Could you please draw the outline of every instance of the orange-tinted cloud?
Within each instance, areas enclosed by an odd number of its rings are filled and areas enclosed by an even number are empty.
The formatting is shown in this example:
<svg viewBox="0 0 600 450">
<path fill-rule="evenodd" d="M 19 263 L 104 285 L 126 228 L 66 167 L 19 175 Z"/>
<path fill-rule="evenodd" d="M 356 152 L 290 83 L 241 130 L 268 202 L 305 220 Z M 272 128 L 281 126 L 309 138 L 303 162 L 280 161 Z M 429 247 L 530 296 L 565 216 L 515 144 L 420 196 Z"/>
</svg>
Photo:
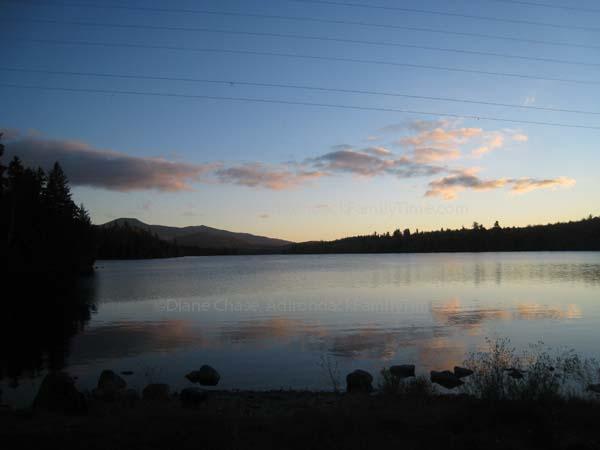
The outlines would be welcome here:
<svg viewBox="0 0 600 450">
<path fill-rule="evenodd" d="M 221 183 L 229 183 L 251 187 L 259 187 L 276 190 L 284 190 L 298 187 L 308 182 L 316 180 L 327 175 L 325 172 L 316 170 L 294 170 L 290 167 L 286 166 L 273 166 L 260 163 L 247 163 L 242 165 L 217 169 L 215 175 Z"/>
<path fill-rule="evenodd" d="M 511 192 L 519 194 L 528 192 L 539 189 L 544 189 L 562 187 L 568 187 L 575 184 L 575 180 L 567 177 L 560 177 L 548 179 L 523 178 L 517 179 L 497 178 L 499 179 L 482 179 L 477 174 L 477 169 L 464 169 L 451 174 L 440 179 L 431 181 L 428 189 L 425 195 L 429 197 L 441 197 L 447 200 L 455 199 L 459 192 L 466 190 L 482 191 L 510 187 Z"/>
<path fill-rule="evenodd" d="M 566 177 L 560 177 L 552 179 L 542 179 L 524 178 L 509 180 L 512 184 L 511 191 L 518 194 L 529 192 L 533 190 L 562 187 L 569 187 L 576 184 L 576 180 Z"/>
</svg>

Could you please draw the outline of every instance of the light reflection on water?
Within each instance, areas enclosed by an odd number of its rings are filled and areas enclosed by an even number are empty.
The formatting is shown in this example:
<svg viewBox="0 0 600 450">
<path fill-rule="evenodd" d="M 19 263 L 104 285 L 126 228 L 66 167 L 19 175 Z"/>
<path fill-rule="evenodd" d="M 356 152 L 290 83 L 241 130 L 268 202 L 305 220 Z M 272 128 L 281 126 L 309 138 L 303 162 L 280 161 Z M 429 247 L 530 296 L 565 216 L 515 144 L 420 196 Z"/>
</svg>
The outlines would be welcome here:
<svg viewBox="0 0 600 450">
<path fill-rule="evenodd" d="M 67 370 L 77 377 L 81 388 L 93 388 L 101 369 L 134 370 L 128 383 L 139 388 L 149 381 L 164 381 L 179 389 L 188 383 L 182 375 L 208 362 L 221 372 L 223 388 L 258 389 L 285 388 L 329 388 L 326 374 L 318 362 L 326 355 L 335 360 L 342 376 L 354 368 L 363 368 L 377 373 L 381 367 L 395 363 L 415 363 L 420 371 L 449 368 L 462 362 L 467 352 L 479 349 L 487 336 L 509 337 L 517 348 L 542 340 L 551 347 L 571 347 L 588 356 L 600 356 L 596 343 L 599 336 L 600 253 L 486 253 L 480 254 L 257 256 L 207 257 L 140 261 L 101 261 L 91 287 L 91 296 L 97 310 L 82 331 L 65 346 Z M 8 379 L 2 383 L 6 399 L 17 402 L 29 397 L 39 378 L 20 377 L 18 389 L 7 388 Z"/>
</svg>

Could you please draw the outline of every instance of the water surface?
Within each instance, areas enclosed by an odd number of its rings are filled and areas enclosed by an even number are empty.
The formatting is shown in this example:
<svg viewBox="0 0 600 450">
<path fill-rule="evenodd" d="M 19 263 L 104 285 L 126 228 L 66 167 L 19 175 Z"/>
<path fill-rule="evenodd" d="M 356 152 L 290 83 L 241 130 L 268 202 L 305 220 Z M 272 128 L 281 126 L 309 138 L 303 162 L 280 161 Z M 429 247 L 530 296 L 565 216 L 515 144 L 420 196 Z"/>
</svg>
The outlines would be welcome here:
<svg viewBox="0 0 600 450">
<path fill-rule="evenodd" d="M 298 388 L 325 389 L 332 387 L 322 362 L 338 368 L 341 380 L 350 369 L 363 368 L 377 374 L 381 367 L 397 363 L 416 363 L 419 372 L 446 369 L 462 362 L 467 353 L 482 348 L 486 337 L 508 337 L 519 349 L 541 340 L 555 348 L 570 347 L 587 356 L 600 357 L 600 252 L 558 252 L 552 253 L 410 254 L 361 255 L 298 255 L 224 256 L 135 261 L 98 261 L 98 269 L 82 291 L 89 309 L 63 319 L 36 338 L 42 342 L 16 347 L 20 356 L 1 383 L 6 402 L 27 402 L 48 365 L 63 367 L 76 378 L 80 389 L 93 388 L 102 369 L 135 371 L 127 382 L 138 389 L 149 382 L 168 382 L 175 389 L 187 386 L 184 374 L 207 363 L 221 371 L 221 388 L 258 389 Z M 37 329 L 56 319 L 40 317 L 33 322 Z M 59 334 L 52 345 L 46 345 L 55 332 Z M 28 358 L 33 350 L 41 354 Z"/>
</svg>

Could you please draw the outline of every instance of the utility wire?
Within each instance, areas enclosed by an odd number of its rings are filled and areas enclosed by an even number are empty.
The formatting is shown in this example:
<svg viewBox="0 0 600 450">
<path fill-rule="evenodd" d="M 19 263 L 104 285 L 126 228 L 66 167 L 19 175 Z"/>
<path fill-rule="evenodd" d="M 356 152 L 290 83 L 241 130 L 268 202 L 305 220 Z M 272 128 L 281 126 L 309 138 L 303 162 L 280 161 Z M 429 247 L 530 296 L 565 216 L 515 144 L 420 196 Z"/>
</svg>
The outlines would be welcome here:
<svg viewBox="0 0 600 450">
<path fill-rule="evenodd" d="M 531 39 L 489 34 L 436 29 L 434 28 L 409 26 L 358 21 L 341 20 L 301 16 L 294 16 L 231 12 L 193 9 L 178 9 L 109 5 L 102 5 L 85 3 L 59 2 L 48 1 L 44 3 L 29 1 L 25 5 L 87 7 L 101 9 L 120 9 L 160 13 L 177 13 L 207 15 L 230 17 L 240 17 L 260 19 L 278 20 L 339 25 L 360 26 L 385 29 L 411 31 L 477 38 L 500 40 L 514 42 L 528 43 L 542 45 L 593 49 L 600 50 L 600 45 Z M 0 0 L 6 2 L 15 0 Z"/>
<path fill-rule="evenodd" d="M 237 80 L 225 80 L 179 77 L 155 76 L 123 74 L 51 70 L 7 67 L 0 67 L 0 71 L 24 73 L 36 73 L 48 75 L 60 75 L 90 77 L 143 80 L 166 81 L 176 81 L 223 85 L 232 87 L 245 86 L 290 89 L 349 94 L 369 95 L 391 97 L 395 97 L 469 104 L 514 108 L 528 110 L 581 114 L 582 115 L 600 115 L 600 112 L 571 109 L 557 108 L 494 102 L 444 97 L 426 96 L 391 92 L 337 88 L 331 88 L 307 85 L 243 81 Z"/>
<path fill-rule="evenodd" d="M 321 103 L 260 98 L 220 96 L 199 95 L 172 93 L 124 90 L 93 89 L 58 87 L 4 83 L 0 83 L 0 87 L 19 89 L 28 89 L 84 93 L 91 93 L 117 95 L 130 95 L 197 99 L 254 103 L 277 104 L 316 107 L 351 110 L 400 113 L 444 117 L 491 121 L 518 124 L 523 124 L 596 130 L 600 130 L 600 126 L 593 126 L 552 122 L 513 119 L 474 115 L 470 115 L 402 109 L 362 106 L 326 103 Z"/>
<path fill-rule="evenodd" d="M 124 43 L 117 43 L 86 41 L 43 39 L 15 38 L 7 38 L 4 42 L 28 43 L 56 45 L 73 45 L 97 47 L 164 50 L 175 51 L 196 52 L 229 54 L 255 56 L 278 57 L 309 60 L 341 62 L 376 65 L 451 72 L 506 77 L 524 79 L 559 82 L 586 85 L 599 85 L 600 81 L 539 76 L 517 73 L 489 71 L 476 69 L 407 63 L 368 59 L 363 59 L 329 56 L 311 55 L 292 53 L 257 51 L 177 46 Z"/>
<path fill-rule="evenodd" d="M 486 0 L 492 2 L 512 4 L 527 6 L 541 7 L 544 8 L 564 10 L 580 12 L 593 13 L 600 13 L 600 9 L 583 7 L 569 6 L 563 4 L 559 5 L 537 2 L 521 0 Z"/>
<path fill-rule="evenodd" d="M 502 53 L 455 48 L 431 46 L 384 41 L 377 41 L 361 40 L 323 36 L 305 35 L 280 33 L 247 31 L 229 30 L 199 27 L 158 26 L 152 25 L 123 24 L 77 21 L 67 21 L 51 19 L 0 18 L 0 21 L 12 21 L 55 24 L 60 25 L 72 25 L 90 27 L 126 29 L 156 30 L 173 31 L 196 32 L 236 35 L 280 38 L 332 42 L 402 48 L 463 54 L 494 57 L 551 63 L 592 67 L 600 67 L 600 63 L 569 60 Z"/>
<path fill-rule="evenodd" d="M 502 18 L 490 16 L 485 16 L 451 12 L 394 6 L 379 5 L 375 5 L 363 3 L 345 2 L 330 0 L 288 0 L 288 1 L 300 3 L 315 4 L 334 6 L 391 11 L 429 15 L 463 18 L 476 20 L 538 26 L 548 27 L 558 29 L 576 30 L 592 32 L 600 32 L 600 28 L 596 27 L 570 25 L 566 25 L 555 23 L 532 21 L 527 20 Z"/>
</svg>

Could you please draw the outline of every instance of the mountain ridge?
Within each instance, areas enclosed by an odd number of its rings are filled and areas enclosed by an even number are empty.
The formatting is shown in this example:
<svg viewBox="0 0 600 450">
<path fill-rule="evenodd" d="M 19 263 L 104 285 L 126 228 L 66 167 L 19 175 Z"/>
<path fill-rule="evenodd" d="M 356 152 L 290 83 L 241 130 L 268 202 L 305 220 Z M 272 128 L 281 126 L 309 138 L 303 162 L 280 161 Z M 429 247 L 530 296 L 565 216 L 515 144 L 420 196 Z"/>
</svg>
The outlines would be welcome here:
<svg viewBox="0 0 600 450">
<path fill-rule="evenodd" d="M 148 224 L 136 218 L 118 218 L 100 225 L 100 227 L 120 226 L 124 225 L 145 230 L 157 235 L 161 240 L 170 241 L 175 241 L 179 245 L 210 249 L 272 249 L 294 244 L 294 242 L 290 241 L 247 233 L 224 230 L 202 225 L 179 227 L 160 225 Z"/>
</svg>

